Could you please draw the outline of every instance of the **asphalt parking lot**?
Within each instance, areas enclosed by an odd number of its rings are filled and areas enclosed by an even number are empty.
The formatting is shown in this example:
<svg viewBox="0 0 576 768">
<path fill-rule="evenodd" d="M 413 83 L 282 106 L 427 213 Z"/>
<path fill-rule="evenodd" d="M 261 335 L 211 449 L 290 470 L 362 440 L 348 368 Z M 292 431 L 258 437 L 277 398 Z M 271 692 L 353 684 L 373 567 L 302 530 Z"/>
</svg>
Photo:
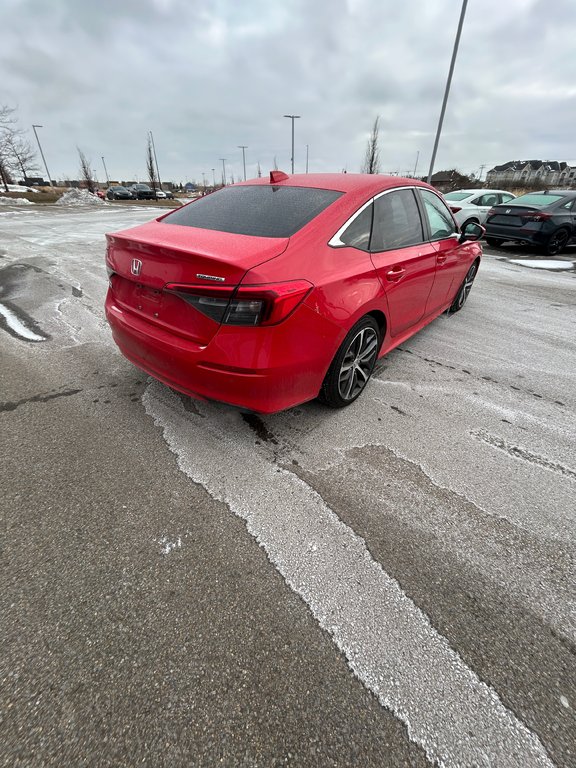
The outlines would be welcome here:
<svg viewBox="0 0 576 768">
<path fill-rule="evenodd" d="M 266 418 L 184 398 L 138 371 L 117 352 L 104 319 L 104 233 L 153 218 L 155 209 L 103 206 L 95 210 L 3 206 L 0 216 L 0 443 L 2 450 L 2 621 L 0 763 L 9 766 L 191 765 L 262 766 L 576 766 L 576 626 L 574 564 L 576 529 L 576 248 L 547 263 L 519 248 L 487 249 L 476 283 L 463 312 L 438 319 L 383 360 L 366 392 L 354 405 L 337 413 L 312 403 Z"/>
</svg>

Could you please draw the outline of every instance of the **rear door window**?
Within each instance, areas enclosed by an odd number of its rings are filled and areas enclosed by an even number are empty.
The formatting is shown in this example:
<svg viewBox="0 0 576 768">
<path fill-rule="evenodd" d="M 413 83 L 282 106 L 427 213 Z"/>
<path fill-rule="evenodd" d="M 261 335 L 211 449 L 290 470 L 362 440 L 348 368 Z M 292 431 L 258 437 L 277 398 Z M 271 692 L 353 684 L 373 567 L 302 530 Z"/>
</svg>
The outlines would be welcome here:
<svg viewBox="0 0 576 768">
<path fill-rule="evenodd" d="M 370 245 L 370 251 L 377 252 L 398 249 L 424 242 L 423 228 L 418 206 L 412 189 L 405 189 L 387 193 L 376 199 L 374 203 L 372 234 Z"/>
</svg>

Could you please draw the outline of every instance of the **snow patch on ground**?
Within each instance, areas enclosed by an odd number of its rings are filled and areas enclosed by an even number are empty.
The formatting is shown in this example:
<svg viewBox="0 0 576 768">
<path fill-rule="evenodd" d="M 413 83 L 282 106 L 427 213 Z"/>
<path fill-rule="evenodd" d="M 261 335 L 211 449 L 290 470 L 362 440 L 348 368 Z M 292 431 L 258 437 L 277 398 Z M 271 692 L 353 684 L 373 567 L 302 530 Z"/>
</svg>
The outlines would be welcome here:
<svg viewBox="0 0 576 768">
<path fill-rule="evenodd" d="M 16 184 L 8 184 L 7 186 L 9 192 L 31 192 L 36 194 L 40 191 L 34 188 L 22 185 Z"/>
<path fill-rule="evenodd" d="M 104 201 L 86 190 L 71 189 L 60 197 L 56 204 L 64 206 L 96 206 L 105 205 Z"/>
<path fill-rule="evenodd" d="M 547 259 L 543 260 L 519 259 L 511 259 L 510 262 L 511 263 L 536 269 L 565 270 L 571 270 L 574 266 L 574 262 L 570 261 L 554 260 Z"/>
<path fill-rule="evenodd" d="M 4 319 L 9 328 L 18 336 L 26 341 L 39 342 L 47 341 L 45 337 L 38 334 L 31 330 L 7 307 L 0 303 L 0 317 Z"/>
<path fill-rule="evenodd" d="M 182 548 L 182 540 L 180 536 L 173 540 L 166 536 L 164 536 L 157 540 L 157 542 L 161 548 L 161 553 L 165 555 L 170 554 L 173 550 Z"/>
<path fill-rule="evenodd" d="M 24 198 L 12 198 L 4 197 L 0 196 L 0 205 L 33 205 L 30 201 Z"/>
</svg>

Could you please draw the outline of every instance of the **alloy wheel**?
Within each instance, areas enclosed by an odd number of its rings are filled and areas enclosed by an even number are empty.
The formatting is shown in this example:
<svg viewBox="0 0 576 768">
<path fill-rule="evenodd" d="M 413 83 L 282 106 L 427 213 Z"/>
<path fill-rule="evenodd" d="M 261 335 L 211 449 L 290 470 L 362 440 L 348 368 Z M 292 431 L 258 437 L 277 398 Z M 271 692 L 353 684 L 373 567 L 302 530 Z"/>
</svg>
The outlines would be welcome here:
<svg viewBox="0 0 576 768">
<path fill-rule="evenodd" d="M 364 327 L 353 338 L 344 356 L 340 369 L 338 381 L 338 388 L 341 398 L 346 401 L 355 399 L 365 386 L 373 370 L 378 350 L 378 335 L 372 327 Z"/>
<path fill-rule="evenodd" d="M 557 255 L 563 250 L 569 238 L 569 232 L 565 229 L 559 229 L 551 235 L 546 248 L 547 255 Z"/>
</svg>

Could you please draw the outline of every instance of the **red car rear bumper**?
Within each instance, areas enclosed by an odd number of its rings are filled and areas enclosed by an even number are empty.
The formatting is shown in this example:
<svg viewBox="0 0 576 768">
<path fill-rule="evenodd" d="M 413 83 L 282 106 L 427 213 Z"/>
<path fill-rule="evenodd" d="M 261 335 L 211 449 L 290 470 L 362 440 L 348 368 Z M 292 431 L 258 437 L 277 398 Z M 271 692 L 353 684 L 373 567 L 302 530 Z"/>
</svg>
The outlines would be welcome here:
<svg viewBox="0 0 576 768">
<path fill-rule="evenodd" d="M 335 352 L 334 345 L 339 330 L 304 304 L 288 319 L 276 326 L 254 328 L 221 326 L 210 342 L 204 346 L 174 334 L 138 315 L 119 306 L 109 290 L 106 301 L 106 315 L 115 341 L 123 355 L 146 373 L 179 391 L 198 399 L 215 400 L 260 413 L 273 413 L 315 398 L 319 393 L 325 374 Z"/>
</svg>

